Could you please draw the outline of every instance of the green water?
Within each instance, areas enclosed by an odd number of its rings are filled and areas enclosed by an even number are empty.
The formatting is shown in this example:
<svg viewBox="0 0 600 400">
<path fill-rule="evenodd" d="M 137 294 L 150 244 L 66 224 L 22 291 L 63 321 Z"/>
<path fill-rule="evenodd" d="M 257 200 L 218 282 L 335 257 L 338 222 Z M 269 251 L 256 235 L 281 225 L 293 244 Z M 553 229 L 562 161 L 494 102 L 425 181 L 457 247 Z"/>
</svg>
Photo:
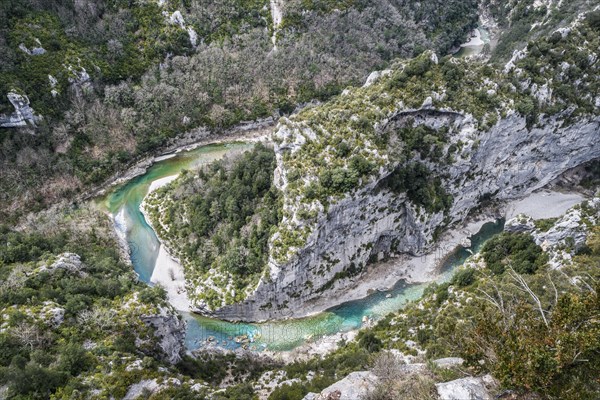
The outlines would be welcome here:
<svg viewBox="0 0 600 400">
<path fill-rule="evenodd" d="M 108 195 L 105 201 L 106 206 L 113 215 L 117 232 L 126 239 L 129 246 L 131 259 L 135 270 L 139 275 L 142 281 L 149 282 L 153 271 L 160 244 L 154 232 L 147 223 L 139 208 L 153 181 L 178 174 L 185 169 L 192 169 L 221 158 L 226 154 L 250 149 L 253 145 L 242 143 L 233 143 L 204 146 L 194 150 L 177 153 L 172 157 L 156 163 L 144 174 L 133 179 L 118 188 Z"/>
<path fill-rule="evenodd" d="M 455 57 L 463 58 L 477 55 L 482 52 L 485 45 L 490 43 L 490 35 L 488 30 L 480 26 L 475 29 L 478 29 L 481 35 L 481 39 L 483 42 L 483 44 L 478 46 L 473 46 L 461 47 L 459 51 L 454 54 Z"/>
<path fill-rule="evenodd" d="M 428 284 L 417 284 L 409 285 L 401 281 L 389 292 L 376 292 L 364 299 L 345 303 L 312 317 L 284 321 L 256 324 L 234 323 L 203 317 L 190 313 L 182 313 L 183 318 L 187 321 L 186 344 L 188 349 L 192 350 L 209 344 L 234 349 L 243 345 L 232 340 L 237 336 L 247 335 L 251 342 L 246 344 L 249 348 L 258 350 L 265 349 L 279 351 L 290 350 L 310 340 L 315 340 L 324 336 L 360 328 L 364 316 L 377 319 L 402 308 L 407 301 L 418 299 Z M 132 264 L 141 280 L 149 284 L 156 260 L 160 244 L 154 232 L 147 223 L 139 210 L 140 205 L 153 181 L 178 174 L 181 170 L 194 168 L 221 158 L 227 154 L 239 152 L 250 149 L 253 144 L 233 143 L 206 146 L 193 150 L 179 153 L 172 157 L 156 163 L 143 175 L 135 178 L 116 189 L 104 199 L 106 207 L 114 216 L 116 231 L 128 242 Z M 454 267 L 461 264 L 470 255 L 470 251 L 476 251 L 485 240 L 502 230 L 503 221 L 484 225 L 480 232 L 472 238 L 472 246 L 468 249 L 461 248 L 445 261 L 438 281 L 446 281 L 451 277 Z"/>
</svg>

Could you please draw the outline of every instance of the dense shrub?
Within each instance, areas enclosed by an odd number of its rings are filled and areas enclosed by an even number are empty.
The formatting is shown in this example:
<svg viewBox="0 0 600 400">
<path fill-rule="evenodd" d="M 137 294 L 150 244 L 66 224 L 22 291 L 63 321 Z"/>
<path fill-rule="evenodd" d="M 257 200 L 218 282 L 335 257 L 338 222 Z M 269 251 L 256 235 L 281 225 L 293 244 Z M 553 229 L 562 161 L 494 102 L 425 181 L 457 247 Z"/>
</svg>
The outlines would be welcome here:
<svg viewBox="0 0 600 400">
<path fill-rule="evenodd" d="M 545 265 L 548 261 L 548 257 L 534 241 L 530 234 L 516 234 L 504 233 L 486 242 L 482 250 L 482 253 L 487 266 L 491 270 L 496 274 L 502 274 L 508 266 L 513 269 L 518 273 L 527 274 L 533 273 L 539 268 Z"/>
<path fill-rule="evenodd" d="M 415 204 L 421 206 L 427 211 L 431 213 L 443 211 L 447 210 L 451 207 L 453 200 L 452 196 L 446 192 L 439 177 L 433 177 L 429 169 L 422 163 L 415 162 L 403 167 L 400 167 L 395 170 L 383 181 L 383 185 L 392 191 L 398 193 L 406 193 L 409 199 Z"/>
<path fill-rule="evenodd" d="M 476 271 L 472 268 L 466 268 L 458 271 L 452 278 L 451 283 L 459 287 L 465 287 L 470 285 L 475 282 L 476 276 L 475 278 Z"/>
</svg>

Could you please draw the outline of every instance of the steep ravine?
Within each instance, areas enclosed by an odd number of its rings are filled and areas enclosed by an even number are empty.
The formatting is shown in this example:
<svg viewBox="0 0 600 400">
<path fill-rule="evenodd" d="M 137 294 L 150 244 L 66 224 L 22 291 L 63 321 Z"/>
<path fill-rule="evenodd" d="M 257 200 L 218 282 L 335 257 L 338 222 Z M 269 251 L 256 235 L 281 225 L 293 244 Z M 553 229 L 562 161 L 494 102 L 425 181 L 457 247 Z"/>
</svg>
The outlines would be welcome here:
<svg viewBox="0 0 600 400">
<path fill-rule="evenodd" d="M 356 192 L 331 205 L 327 213 L 322 214 L 303 248 L 287 262 L 279 264 L 272 256 L 269 262 L 270 277 L 262 279 L 254 293 L 244 303 L 224 307 L 211 314 L 221 319 L 253 321 L 305 316 L 323 308 L 322 298 L 335 299 L 354 283 L 349 279 L 331 280 L 353 265 L 365 265 L 371 260 L 400 254 L 423 255 L 433 247 L 435 228 L 462 220 L 485 199 L 509 200 L 522 197 L 544 186 L 565 171 L 600 156 L 600 117 L 583 118 L 569 125 L 563 123 L 560 116 L 540 120 L 535 127 L 528 129 L 525 119 L 517 114 L 508 115 L 487 131 L 479 132 L 472 118 L 460 113 L 450 113 L 427 108 L 410 111 L 412 118 L 429 127 L 453 126 L 452 143 L 460 139 L 470 147 L 465 156 L 446 166 L 428 165 L 437 174 L 444 175 L 445 188 L 454 198 L 446 222 L 442 213 L 420 214 L 404 195 L 396 195 L 379 185 L 391 172 L 387 168 L 372 182 Z M 277 147 L 278 169 L 275 176 L 285 176 L 284 152 L 298 142 L 298 138 L 289 134 L 288 127 L 282 126 L 277 134 L 284 141 Z M 401 124 L 408 112 L 398 112 L 383 129 L 391 128 L 396 123 Z M 284 184 L 281 178 L 277 184 Z"/>
</svg>

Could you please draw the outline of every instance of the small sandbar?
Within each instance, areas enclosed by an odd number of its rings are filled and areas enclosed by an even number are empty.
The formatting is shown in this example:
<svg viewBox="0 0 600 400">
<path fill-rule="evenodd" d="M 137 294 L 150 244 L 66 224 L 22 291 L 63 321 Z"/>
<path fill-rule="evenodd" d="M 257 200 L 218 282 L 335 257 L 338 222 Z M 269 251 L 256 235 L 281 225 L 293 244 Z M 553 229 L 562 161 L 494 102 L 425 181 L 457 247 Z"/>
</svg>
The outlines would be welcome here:
<svg viewBox="0 0 600 400">
<path fill-rule="evenodd" d="M 483 46 L 485 43 L 482 38 L 481 32 L 479 29 L 475 29 L 473 33 L 473 36 L 470 37 L 469 41 L 463 44 L 461 44 L 461 47 L 476 47 Z"/>
<path fill-rule="evenodd" d="M 166 290 L 169 303 L 173 305 L 176 310 L 188 312 L 191 308 L 189 299 L 185 287 L 185 277 L 183 268 L 179 261 L 175 259 L 169 254 L 164 245 L 161 242 L 153 271 L 150 281 L 151 283 L 160 285 Z M 148 190 L 148 194 L 155 190 L 168 184 L 176 179 L 179 175 L 172 175 L 152 181 Z M 144 209 L 144 201 L 140 208 L 148 224 L 151 223 L 147 214 Z"/>
<path fill-rule="evenodd" d="M 166 290 L 169 302 L 176 310 L 190 312 L 190 303 L 185 286 L 185 277 L 183 269 L 180 263 L 172 258 L 166 250 L 164 245 L 161 244 L 154 269 L 150 281 L 154 284 L 160 284 Z"/>
<path fill-rule="evenodd" d="M 175 180 L 178 176 L 179 175 L 171 175 L 173 176 L 169 176 L 165 177 L 152 181 L 148 190 L 148 194 L 149 194 L 155 190 L 166 185 Z"/>
<path fill-rule="evenodd" d="M 513 218 L 520 214 L 525 214 L 535 219 L 555 218 L 559 217 L 572 207 L 586 200 L 581 194 L 575 193 L 563 193 L 545 190 L 533 193 L 527 197 L 509 204 L 506 209 L 506 219 Z"/>
</svg>

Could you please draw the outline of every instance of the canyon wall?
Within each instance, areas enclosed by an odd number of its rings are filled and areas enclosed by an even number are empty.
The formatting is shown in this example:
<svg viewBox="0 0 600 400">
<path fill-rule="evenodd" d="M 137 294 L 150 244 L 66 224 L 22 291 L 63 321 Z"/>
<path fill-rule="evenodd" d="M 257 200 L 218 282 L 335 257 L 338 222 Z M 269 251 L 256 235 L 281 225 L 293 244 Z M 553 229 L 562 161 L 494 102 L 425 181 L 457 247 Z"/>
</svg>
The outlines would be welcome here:
<svg viewBox="0 0 600 400">
<path fill-rule="evenodd" d="M 436 228 L 462 220 L 483 201 L 490 199 L 505 200 L 518 198 L 544 186 L 563 172 L 600 156 L 600 117 L 583 118 L 569 124 L 563 122 L 564 116 L 542 117 L 534 127 L 528 127 L 525 118 L 515 113 L 508 115 L 487 131 L 476 130 L 477 125 L 471 115 L 428 108 L 398 112 L 379 127 L 381 131 L 392 131 L 403 124 L 409 116 L 414 123 L 436 128 L 447 125 L 450 129 L 449 144 L 462 142 L 462 150 L 450 164 L 426 163 L 436 176 L 441 176 L 445 190 L 454 197 L 453 204 L 446 214 L 441 212 L 430 214 L 411 203 L 404 194 L 394 194 L 382 184 L 393 168 L 382 169 L 378 177 L 357 191 L 330 205 L 327 211 L 320 214 L 316 225 L 302 249 L 288 261 L 279 264 L 272 256 L 269 262 L 270 276 L 263 278 L 254 292 L 244 303 L 219 308 L 211 314 L 221 319 L 254 321 L 304 316 L 331 306 L 333 299 L 348 288 L 360 275 L 365 265 L 383 258 L 404 253 L 419 255 L 427 253 L 434 243 Z M 277 147 L 278 163 L 276 174 L 278 185 L 285 185 L 285 164 L 282 153 L 302 144 L 304 139 L 297 136 L 301 130 L 294 130 L 295 134 L 290 134 L 289 128 L 282 126 L 276 136 L 284 139 Z M 304 131 L 308 136 L 315 134 Z"/>
</svg>

